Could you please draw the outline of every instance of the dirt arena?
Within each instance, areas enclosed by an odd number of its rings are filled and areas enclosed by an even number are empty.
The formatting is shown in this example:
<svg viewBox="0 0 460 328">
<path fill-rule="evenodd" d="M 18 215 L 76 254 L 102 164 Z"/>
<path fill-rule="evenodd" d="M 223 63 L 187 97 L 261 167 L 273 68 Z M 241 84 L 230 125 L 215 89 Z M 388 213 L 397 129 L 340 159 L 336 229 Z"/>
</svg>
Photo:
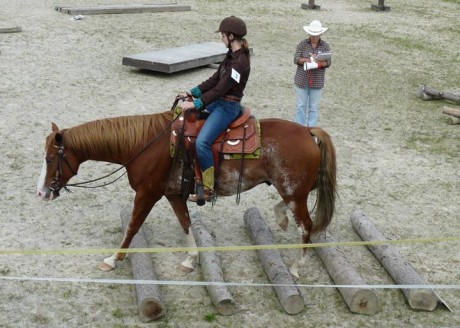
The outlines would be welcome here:
<svg viewBox="0 0 460 328">
<path fill-rule="evenodd" d="M 119 284 L 31 281 L 27 278 L 110 279 L 133 279 L 130 261 L 123 261 L 116 270 L 106 273 L 99 271 L 97 265 L 107 254 L 82 253 L 74 255 L 31 255 L 29 250 L 90 250 L 116 248 L 121 240 L 120 210 L 131 203 L 134 197 L 126 178 L 101 189 L 76 189 L 52 202 L 42 202 L 35 193 L 44 154 L 44 142 L 54 121 L 61 129 L 101 118 L 127 115 L 156 113 L 169 110 L 175 96 L 198 84 L 214 72 L 214 68 L 204 67 L 169 75 L 135 70 L 121 64 L 124 55 L 221 39 L 214 32 L 222 18 L 233 14 L 244 19 L 248 26 L 248 40 L 253 50 L 251 75 L 243 101 L 260 118 L 294 119 L 293 57 L 296 46 L 306 35 L 301 27 L 318 18 L 329 29 L 323 36 L 334 51 L 332 67 L 328 69 L 320 107 L 320 125 L 331 134 L 337 150 L 338 166 L 338 201 L 330 232 L 341 241 L 360 241 L 348 218 L 358 208 L 370 217 L 381 232 L 393 240 L 460 237 L 460 125 L 447 125 L 447 117 L 440 112 L 443 106 L 459 107 L 445 101 L 423 101 L 415 96 L 419 85 L 424 84 L 446 91 L 459 93 L 460 51 L 459 0 L 430 1 L 418 0 L 385 1 L 392 10 L 384 13 L 370 10 L 372 1 L 322 0 L 320 12 L 300 9 L 301 1 L 183 0 L 180 4 L 191 5 L 192 11 L 183 12 L 103 15 L 90 15 L 74 22 L 69 15 L 55 11 L 53 6 L 77 3 L 67 0 L 0 0 L 0 27 L 22 26 L 22 33 L 0 33 L 0 158 L 1 196 L 0 250 L 23 250 L 23 254 L 0 254 L 0 327 L 383 327 L 460 327 L 460 292 L 457 288 L 436 290 L 453 312 L 441 306 L 432 312 L 415 311 L 410 308 L 400 290 L 376 289 L 380 302 L 380 312 L 373 316 L 351 314 L 336 288 L 303 288 L 306 304 L 304 312 L 296 315 L 284 314 L 273 290 L 267 287 L 230 287 L 239 311 L 231 316 L 218 316 L 203 286 L 161 286 L 168 312 L 161 320 L 145 324 L 139 321 L 134 286 Z M 236 205 L 234 197 L 220 198 L 214 207 L 189 207 L 197 210 L 220 246 L 250 245 L 251 241 L 245 230 L 243 216 L 247 208 L 257 206 L 267 220 L 278 244 L 296 244 L 299 240 L 293 221 L 286 232 L 277 227 L 272 207 L 281 199 L 273 187 L 261 186 L 242 195 L 241 205 Z M 397 248 L 429 285 L 460 285 L 460 241 L 446 242 L 400 244 Z M 162 198 L 144 224 L 151 247 L 186 247 L 185 238 L 169 204 Z M 268 283 L 255 251 L 221 253 L 225 277 L 229 282 Z M 365 247 L 343 247 L 347 258 L 370 285 L 392 285 L 394 281 Z M 180 253 L 152 254 L 159 280 L 202 281 L 200 269 L 188 275 L 176 270 L 184 255 Z M 312 249 L 298 283 L 306 285 L 334 284 L 321 261 Z M 105 163 L 87 162 L 81 168 L 75 182 L 98 177 L 113 171 L 117 166 Z M 80 5 L 131 4 L 126 0 L 79 0 Z M 282 250 L 286 263 L 293 263 L 296 250 Z"/>
</svg>

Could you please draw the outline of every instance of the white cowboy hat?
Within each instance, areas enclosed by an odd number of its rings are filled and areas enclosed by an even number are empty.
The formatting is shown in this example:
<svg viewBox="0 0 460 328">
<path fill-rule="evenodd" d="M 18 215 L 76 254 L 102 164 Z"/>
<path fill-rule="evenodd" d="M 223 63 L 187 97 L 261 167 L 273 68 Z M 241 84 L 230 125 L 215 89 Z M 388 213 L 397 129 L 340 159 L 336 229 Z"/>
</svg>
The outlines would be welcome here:
<svg viewBox="0 0 460 328">
<path fill-rule="evenodd" d="M 314 20 L 307 26 L 303 26 L 304 31 L 313 36 L 316 36 L 321 34 L 325 32 L 328 28 L 322 26 L 321 22 L 318 20 Z"/>
</svg>

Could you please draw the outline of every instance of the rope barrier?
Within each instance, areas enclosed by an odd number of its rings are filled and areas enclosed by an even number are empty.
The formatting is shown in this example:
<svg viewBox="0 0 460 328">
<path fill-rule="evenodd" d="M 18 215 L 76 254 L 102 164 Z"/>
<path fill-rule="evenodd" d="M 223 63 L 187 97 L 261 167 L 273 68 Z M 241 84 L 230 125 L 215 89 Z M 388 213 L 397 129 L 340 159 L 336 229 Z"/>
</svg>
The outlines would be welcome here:
<svg viewBox="0 0 460 328">
<path fill-rule="evenodd" d="M 143 280 L 121 279 L 105 279 L 83 278 L 68 278 L 46 277 L 4 277 L 0 276 L 0 280 L 13 281 L 49 282 L 76 283 L 90 283 L 113 284 L 136 285 L 151 285 L 188 286 L 220 286 L 243 287 L 282 287 L 295 286 L 301 288 L 349 288 L 382 289 L 460 289 L 460 285 L 430 284 L 432 285 L 383 285 L 379 284 L 375 285 L 340 285 L 318 284 L 314 285 L 302 284 L 279 284 L 257 283 L 231 282 L 188 281 L 160 280 Z"/>
<path fill-rule="evenodd" d="M 290 244 L 260 245 L 228 246 L 202 247 L 175 247 L 153 248 L 137 248 L 133 249 L 129 248 L 85 249 L 50 249 L 8 250 L 4 249 L 0 250 L 0 255 L 79 255 L 96 254 L 120 252 L 127 253 L 165 253 L 182 252 L 231 251 L 261 250 L 280 249 L 295 249 L 308 248 L 327 247 L 350 246 L 374 246 L 388 244 L 406 244 L 444 242 L 453 242 L 460 241 L 460 237 L 444 237 L 440 238 L 416 239 L 389 240 L 336 242 L 330 243 Z"/>
</svg>

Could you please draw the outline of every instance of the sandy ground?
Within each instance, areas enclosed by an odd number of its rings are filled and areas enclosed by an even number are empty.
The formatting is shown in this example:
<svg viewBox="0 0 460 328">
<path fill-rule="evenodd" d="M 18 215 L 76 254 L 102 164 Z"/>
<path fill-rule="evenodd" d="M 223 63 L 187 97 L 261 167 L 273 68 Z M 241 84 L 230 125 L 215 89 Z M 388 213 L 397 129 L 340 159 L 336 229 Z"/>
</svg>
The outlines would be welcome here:
<svg viewBox="0 0 460 328">
<path fill-rule="evenodd" d="M 253 50 L 252 72 L 244 101 L 259 118 L 272 117 L 290 119 L 294 118 L 293 65 L 292 58 L 297 42 L 306 37 L 301 26 L 319 18 L 329 30 L 324 37 L 335 52 L 333 65 L 329 70 L 321 104 L 320 123 L 333 137 L 338 155 L 339 200 L 330 231 L 341 241 L 360 241 L 348 220 L 355 208 L 364 211 L 381 231 L 393 239 L 460 237 L 460 177 L 459 173 L 460 127 L 446 124 L 446 118 L 440 112 L 443 105 L 454 105 L 441 101 L 423 102 L 414 95 L 421 83 L 446 91 L 459 92 L 460 59 L 458 46 L 460 5 L 458 1 L 405 0 L 388 3 L 391 12 L 379 13 L 370 10 L 371 1 L 321 1 L 322 11 L 314 12 L 300 9 L 301 1 L 181 1 L 192 6 L 191 12 L 148 14 L 95 15 L 73 22 L 68 15 L 54 11 L 53 6 L 74 3 L 70 1 L 9 0 L 0 2 L 0 27 L 22 26 L 22 33 L 0 34 L 0 158 L 1 196 L 0 250 L 60 250 L 116 248 L 121 240 L 119 211 L 133 200 L 133 194 L 126 179 L 104 188 L 92 190 L 74 190 L 73 194 L 65 194 L 55 202 L 41 202 L 34 192 L 42 162 L 44 141 L 53 120 L 62 128 L 101 118 L 161 112 L 169 109 L 175 95 L 189 89 L 213 73 L 213 68 L 202 68 L 171 75 L 142 72 L 120 65 L 124 55 L 220 39 L 213 33 L 222 17 L 234 14 L 246 20 L 249 31 L 248 39 Z M 297 315 L 284 314 L 271 287 L 232 287 L 231 291 L 238 306 L 238 312 L 231 317 L 217 316 L 204 287 L 161 286 L 168 314 L 157 322 L 143 324 L 138 320 L 135 294 L 133 285 L 89 283 L 16 281 L 0 279 L 0 327 L 424 327 L 460 327 L 460 290 L 441 288 L 438 292 L 451 308 L 452 312 L 440 307 L 432 312 L 412 311 L 398 289 L 376 290 L 380 303 L 380 311 L 375 317 L 351 314 L 337 290 L 330 288 L 304 288 L 306 310 Z M 234 198 L 220 199 L 214 207 L 199 208 L 200 214 L 219 245 L 249 245 L 251 241 L 244 229 L 243 214 L 248 207 L 257 206 L 267 219 L 278 243 L 299 243 L 294 224 L 285 232 L 276 226 L 272 208 L 280 199 L 273 187 L 261 186 L 244 194 L 238 207 Z M 29 277 L 132 279 L 130 263 L 125 261 L 114 271 L 105 274 L 96 268 L 100 260 L 109 254 L 82 254 L 74 255 L 0 255 L 0 278 Z M 458 241 L 399 245 L 398 249 L 429 284 L 459 285 L 460 279 L 460 253 Z M 186 247 L 186 241 L 169 205 L 161 199 L 144 225 L 152 247 Z M 226 279 L 233 282 L 268 283 L 255 251 L 221 253 Z M 392 279 L 365 247 L 345 247 L 345 255 L 369 284 L 393 284 Z M 183 253 L 152 254 L 159 280 L 201 281 L 200 271 L 185 275 L 176 270 Z M 332 284 L 328 274 L 315 252 L 311 251 L 298 283 L 307 285 Z M 97 177 L 112 171 L 116 166 L 100 163 L 84 163 L 75 182 Z M 286 263 L 292 262 L 296 251 L 282 250 Z M 117 1 L 99 0 L 97 4 L 130 3 L 124 0 Z M 88 0 L 80 0 L 79 4 L 96 4 Z"/>
</svg>

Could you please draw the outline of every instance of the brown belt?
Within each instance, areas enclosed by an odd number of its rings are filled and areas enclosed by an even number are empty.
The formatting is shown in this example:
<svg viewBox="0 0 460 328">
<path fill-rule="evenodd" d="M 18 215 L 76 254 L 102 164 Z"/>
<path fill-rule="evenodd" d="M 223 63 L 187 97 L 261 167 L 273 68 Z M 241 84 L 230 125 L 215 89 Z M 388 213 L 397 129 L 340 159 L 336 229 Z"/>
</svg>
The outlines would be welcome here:
<svg viewBox="0 0 460 328">
<path fill-rule="evenodd" d="M 239 97 L 231 95 L 227 95 L 221 98 L 227 101 L 235 102 L 239 102 L 241 101 L 241 97 Z"/>
</svg>

